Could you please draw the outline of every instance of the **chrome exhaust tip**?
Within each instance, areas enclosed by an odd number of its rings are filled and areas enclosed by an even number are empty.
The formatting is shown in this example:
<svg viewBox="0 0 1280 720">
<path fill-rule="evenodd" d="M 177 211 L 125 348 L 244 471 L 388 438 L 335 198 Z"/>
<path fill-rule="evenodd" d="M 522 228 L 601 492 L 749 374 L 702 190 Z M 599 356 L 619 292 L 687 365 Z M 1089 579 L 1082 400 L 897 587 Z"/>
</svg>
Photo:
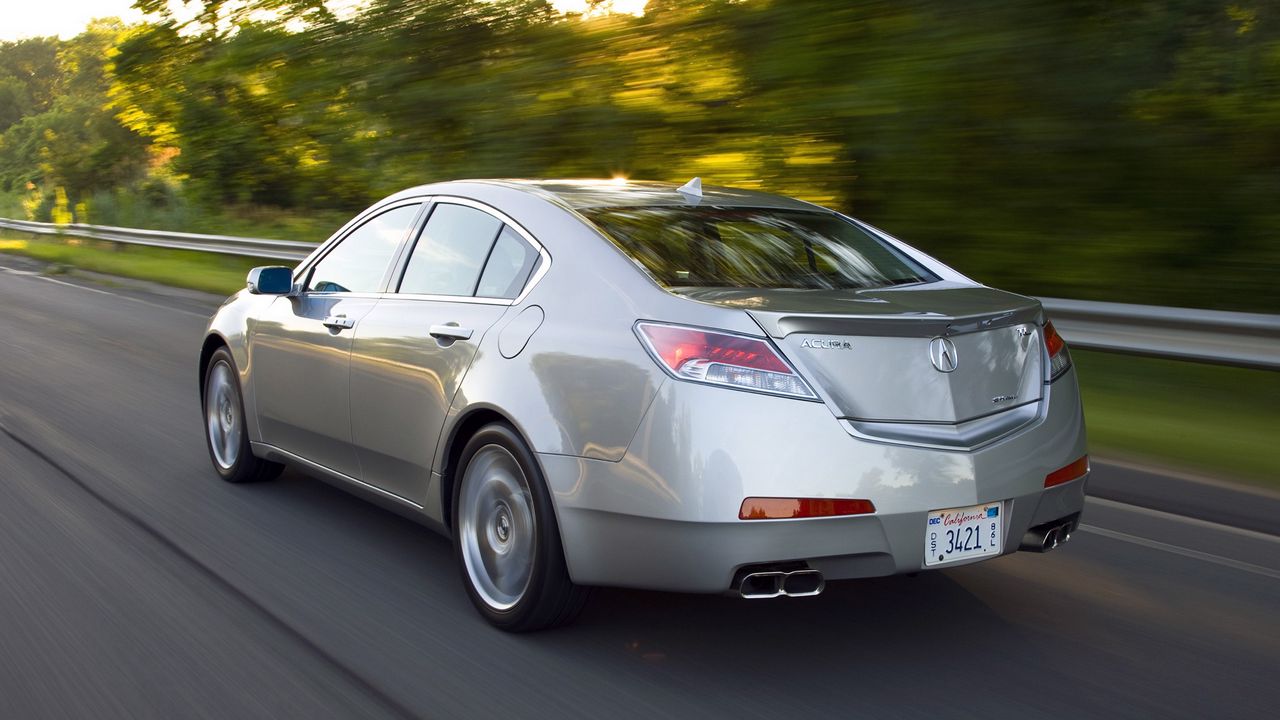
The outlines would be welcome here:
<svg viewBox="0 0 1280 720">
<path fill-rule="evenodd" d="M 822 574 L 815 570 L 805 568 L 794 570 L 777 570 L 763 569 L 743 574 L 737 584 L 736 588 L 741 597 L 751 599 L 765 599 L 783 596 L 792 597 L 809 597 L 821 594 L 825 588 L 825 580 Z"/>
<path fill-rule="evenodd" d="M 1048 552 L 1068 542 L 1078 521 L 1079 513 L 1055 521 L 1030 528 L 1024 535 L 1019 546 L 1018 550 L 1043 553 Z"/>
<path fill-rule="evenodd" d="M 1066 543 L 1070 540 L 1072 531 L 1072 523 L 1068 522 L 1060 526 L 1057 530 L 1058 544 L 1061 545 Z"/>
<path fill-rule="evenodd" d="M 1046 527 L 1042 526 L 1037 528 L 1032 528 L 1025 533 L 1019 546 L 1019 550 L 1041 553 L 1046 553 L 1056 548 L 1059 543 L 1059 526 Z"/>
<path fill-rule="evenodd" d="M 818 596 L 825 588 L 825 581 L 822 574 L 815 570 L 800 570 L 787 573 L 782 582 L 782 592 L 789 597 L 799 597 Z"/>
<path fill-rule="evenodd" d="M 778 597 L 784 594 L 783 589 L 783 581 L 785 573 L 777 571 L 768 571 L 764 572 L 755 572 L 744 575 L 738 586 L 739 593 L 743 598 L 754 599 L 764 599 Z"/>
</svg>

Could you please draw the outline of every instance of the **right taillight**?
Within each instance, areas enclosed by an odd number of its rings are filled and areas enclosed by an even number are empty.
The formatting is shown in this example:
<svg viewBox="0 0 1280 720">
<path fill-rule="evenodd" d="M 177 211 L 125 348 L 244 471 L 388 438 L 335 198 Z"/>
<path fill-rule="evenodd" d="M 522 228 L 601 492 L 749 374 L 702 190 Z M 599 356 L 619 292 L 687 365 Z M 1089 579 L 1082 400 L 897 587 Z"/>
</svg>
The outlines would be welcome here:
<svg viewBox="0 0 1280 720">
<path fill-rule="evenodd" d="M 1046 321 L 1044 329 L 1045 344 L 1049 355 L 1050 381 L 1054 380 L 1071 367 L 1071 358 L 1066 343 L 1054 327 L 1051 321 Z"/>
<path fill-rule="evenodd" d="M 816 395 L 788 363 L 765 340 L 753 337 L 689 327 L 646 322 L 636 324 L 637 333 L 661 365 L 676 378 L 708 384 L 804 399 L 817 399 Z"/>
</svg>

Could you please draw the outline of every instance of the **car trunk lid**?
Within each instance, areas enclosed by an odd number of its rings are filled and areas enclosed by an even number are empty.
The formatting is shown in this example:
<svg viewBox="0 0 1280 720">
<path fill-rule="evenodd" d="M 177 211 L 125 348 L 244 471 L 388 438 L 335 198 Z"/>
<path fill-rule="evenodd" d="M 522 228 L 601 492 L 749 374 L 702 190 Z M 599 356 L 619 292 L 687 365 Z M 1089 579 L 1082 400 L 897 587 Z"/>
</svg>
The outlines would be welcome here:
<svg viewBox="0 0 1280 720">
<path fill-rule="evenodd" d="M 940 282 L 925 285 L 857 291 L 690 289 L 679 292 L 692 299 L 747 310 L 840 417 L 863 421 L 906 423 L 961 423 L 1039 401 L 1043 390 L 1041 307 L 1035 299 L 982 287 Z"/>
</svg>

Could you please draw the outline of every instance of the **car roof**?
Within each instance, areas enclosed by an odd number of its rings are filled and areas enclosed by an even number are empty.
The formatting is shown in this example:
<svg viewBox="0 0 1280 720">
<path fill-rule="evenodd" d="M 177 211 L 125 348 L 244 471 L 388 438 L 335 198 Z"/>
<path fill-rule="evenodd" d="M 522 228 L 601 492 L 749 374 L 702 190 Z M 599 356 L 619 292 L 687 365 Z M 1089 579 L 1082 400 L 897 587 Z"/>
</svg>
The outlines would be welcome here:
<svg viewBox="0 0 1280 720">
<path fill-rule="evenodd" d="M 674 183 L 643 181 L 597 179 L 493 179 L 464 181 L 505 186 L 549 197 L 574 210 L 605 207 L 666 206 L 690 206 L 689 198 L 678 191 L 681 186 Z M 760 207 L 817 210 L 819 206 L 784 196 L 744 189 L 703 185 L 701 206 Z"/>
</svg>

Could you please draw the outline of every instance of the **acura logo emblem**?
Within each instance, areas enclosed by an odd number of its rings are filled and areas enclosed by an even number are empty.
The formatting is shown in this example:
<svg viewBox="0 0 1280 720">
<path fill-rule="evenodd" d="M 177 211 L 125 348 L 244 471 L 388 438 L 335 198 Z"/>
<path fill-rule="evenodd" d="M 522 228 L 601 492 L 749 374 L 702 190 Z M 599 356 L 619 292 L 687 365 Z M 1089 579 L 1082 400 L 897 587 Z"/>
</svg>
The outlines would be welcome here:
<svg viewBox="0 0 1280 720">
<path fill-rule="evenodd" d="M 930 359 L 936 370 L 945 373 L 949 373 L 955 370 L 958 364 L 957 352 L 954 344 L 950 339 L 943 337 L 934 337 L 931 342 L 929 348 Z"/>
</svg>

